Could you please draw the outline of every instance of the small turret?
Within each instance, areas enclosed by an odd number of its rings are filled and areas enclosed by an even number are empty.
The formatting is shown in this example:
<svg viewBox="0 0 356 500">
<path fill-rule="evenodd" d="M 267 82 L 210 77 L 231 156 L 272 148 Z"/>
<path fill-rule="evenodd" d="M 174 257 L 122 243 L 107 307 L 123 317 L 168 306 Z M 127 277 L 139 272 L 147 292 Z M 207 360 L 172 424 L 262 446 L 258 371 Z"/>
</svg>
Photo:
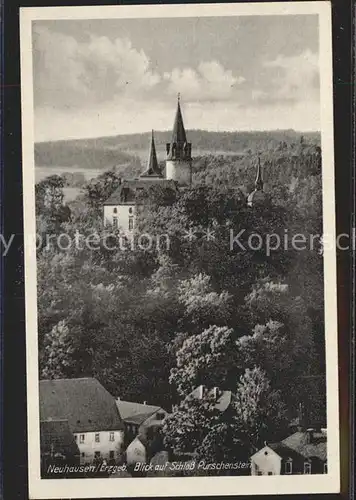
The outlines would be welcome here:
<svg viewBox="0 0 356 500">
<path fill-rule="evenodd" d="M 249 207 L 252 207 L 265 204 L 267 202 L 268 198 L 266 194 L 263 190 L 264 182 L 263 184 L 262 168 L 260 158 L 258 155 L 257 166 L 257 173 L 255 183 L 255 188 L 249 195 L 247 199 L 247 203 Z"/>
</svg>

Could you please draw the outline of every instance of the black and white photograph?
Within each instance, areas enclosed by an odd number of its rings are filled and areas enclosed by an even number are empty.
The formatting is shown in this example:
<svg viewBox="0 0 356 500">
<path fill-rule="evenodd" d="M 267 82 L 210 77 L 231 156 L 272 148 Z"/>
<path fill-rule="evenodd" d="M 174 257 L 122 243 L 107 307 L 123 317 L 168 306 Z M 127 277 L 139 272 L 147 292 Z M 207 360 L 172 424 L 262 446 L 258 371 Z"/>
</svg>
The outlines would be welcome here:
<svg viewBox="0 0 356 500">
<path fill-rule="evenodd" d="M 28 416 L 30 496 L 34 498 L 225 495 L 269 493 L 331 493 L 339 491 L 339 443 L 336 285 L 336 247 L 345 241 L 335 237 L 332 88 L 331 6 L 326 2 L 284 2 L 280 3 L 21 8 L 21 50 Z"/>
</svg>

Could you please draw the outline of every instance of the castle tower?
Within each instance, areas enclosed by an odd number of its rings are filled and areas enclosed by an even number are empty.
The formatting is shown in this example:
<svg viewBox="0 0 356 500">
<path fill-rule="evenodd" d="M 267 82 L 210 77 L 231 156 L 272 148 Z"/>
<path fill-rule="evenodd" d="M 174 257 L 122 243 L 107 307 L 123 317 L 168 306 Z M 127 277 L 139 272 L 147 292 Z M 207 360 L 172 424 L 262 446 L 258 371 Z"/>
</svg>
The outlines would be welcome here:
<svg viewBox="0 0 356 500">
<path fill-rule="evenodd" d="M 140 175 L 140 178 L 145 179 L 162 179 L 163 177 L 158 164 L 157 158 L 154 137 L 154 133 L 152 129 L 150 148 L 147 165 L 147 169 Z"/>
<path fill-rule="evenodd" d="M 183 121 L 180 104 L 180 96 L 178 95 L 177 109 L 174 124 L 171 142 L 166 144 L 166 151 L 167 155 L 166 162 L 166 179 L 176 181 L 183 186 L 190 186 L 192 181 L 192 170 L 191 143 L 187 142 L 186 134 Z"/>
</svg>

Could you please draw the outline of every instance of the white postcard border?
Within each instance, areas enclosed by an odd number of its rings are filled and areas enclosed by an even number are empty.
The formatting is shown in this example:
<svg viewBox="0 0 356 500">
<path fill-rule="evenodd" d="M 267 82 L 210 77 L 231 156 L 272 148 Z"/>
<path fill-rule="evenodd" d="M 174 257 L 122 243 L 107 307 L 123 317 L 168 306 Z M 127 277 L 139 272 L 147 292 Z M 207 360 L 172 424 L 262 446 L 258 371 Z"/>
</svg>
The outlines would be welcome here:
<svg viewBox="0 0 356 500">
<path fill-rule="evenodd" d="M 290 476 L 237 477 L 137 478 L 84 479 L 40 479 L 39 395 L 38 382 L 37 298 L 36 262 L 35 189 L 32 51 L 32 21 L 37 20 L 181 17 L 315 14 L 319 16 L 321 115 L 321 128 L 323 171 L 323 209 L 324 231 L 334 242 L 336 237 L 335 218 L 332 81 L 331 14 L 331 3 L 322 1 L 302 2 L 234 4 L 152 5 L 76 7 L 45 7 L 20 9 L 22 122 L 23 175 L 26 321 L 27 369 L 28 438 L 29 498 L 38 499 L 132 497 L 187 496 L 285 494 L 338 493 L 340 488 L 338 373 L 336 269 L 336 248 L 326 249 L 324 254 L 325 322 L 327 372 L 328 474 L 320 475 Z"/>
</svg>

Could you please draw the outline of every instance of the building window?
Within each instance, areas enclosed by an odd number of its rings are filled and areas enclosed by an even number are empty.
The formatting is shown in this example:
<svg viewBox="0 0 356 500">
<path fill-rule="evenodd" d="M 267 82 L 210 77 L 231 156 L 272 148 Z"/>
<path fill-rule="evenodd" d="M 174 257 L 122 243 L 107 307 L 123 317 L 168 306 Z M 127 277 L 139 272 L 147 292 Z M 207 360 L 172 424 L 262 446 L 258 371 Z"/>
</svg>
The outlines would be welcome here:
<svg viewBox="0 0 356 500">
<path fill-rule="evenodd" d="M 85 456 L 85 453 L 83 452 L 82 451 L 81 455 L 84 459 Z"/>
<path fill-rule="evenodd" d="M 79 436 L 75 435 L 74 436 L 75 442 L 77 442 L 77 437 Z"/>
<path fill-rule="evenodd" d="M 325 474 L 329 473 L 328 472 L 327 466 L 327 462 L 325 462 L 323 467 L 324 473 Z"/>
<path fill-rule="evenodd" d="M 100 442 L 100 435 L 101 434 L 97 433 L 95 435 L 95 442 L 98 442 L 96 443 Z"/>
<path fill-rule="evenodd" d="M 128 221 L 129 223 L 128 228 L 129 230 L 133 230 L 134 226 L 134 222 L 133 217 L 129 217 L 129 221 Z"/>
<path fill-rule="evenodd" d="M 258 474 L 259 476 L 262 475 L 262 471 L 258 470 L 257 472 L 257 476 Z"/>
<path fill-rule="evenodd" d="M 85 435 L 83 434 L 80 435 L 80 440 L 79 441 L 80 443 L 84 443 L 85 441 Z"/>
<path fill-rule="evenodd" d="M 113 213 L 116 214 L 117 214 L 117 210 L 116 206 L 113 210 Z"/>
<path fill-rule="evenodd" d="M 292 462 L 293 461 L 289 460 L 285 463 L 285 474 L 292 474 Z"/>
<path fill-rule="evenodd" d="M 94 455 L 96 459 L 100 458 L 101 454 L 100 451 L 95 451 L 95 454 Z"/>
<path fill-rule="evenodd" d="M 269 475 L 273 475 L 273 472 L 269 471 L 268 474 Z"/>
<path fill-rule="evenodd" d="M 304 474 L 311 474 L 311 463 L 309 462 L 305 462 L 304 465 Z"/>
<path fill-rule="evenodd" d="M 130 215 L 133 214 L 133 209 L 131 206 L 129 209 L 129 213 Z"/>
<path fill-rule="evenodd" d="M 109 457 L 111 460 L 115 458 L 115 452 L 114 451 L 110 451 L 109 453 Z"/>
<path fill-rule="evenodd" d="M 115 437 L 114 432 L 110 432 L 109 437 L 109 441 L 111 441 L 111 442 L 115 441 Z"/>
<path fill-rule="evenodd" d="M 113 226 L 116 230 L 118 227 L 118 219 L 115 215 L 113 218 Z"/>
</svg>

